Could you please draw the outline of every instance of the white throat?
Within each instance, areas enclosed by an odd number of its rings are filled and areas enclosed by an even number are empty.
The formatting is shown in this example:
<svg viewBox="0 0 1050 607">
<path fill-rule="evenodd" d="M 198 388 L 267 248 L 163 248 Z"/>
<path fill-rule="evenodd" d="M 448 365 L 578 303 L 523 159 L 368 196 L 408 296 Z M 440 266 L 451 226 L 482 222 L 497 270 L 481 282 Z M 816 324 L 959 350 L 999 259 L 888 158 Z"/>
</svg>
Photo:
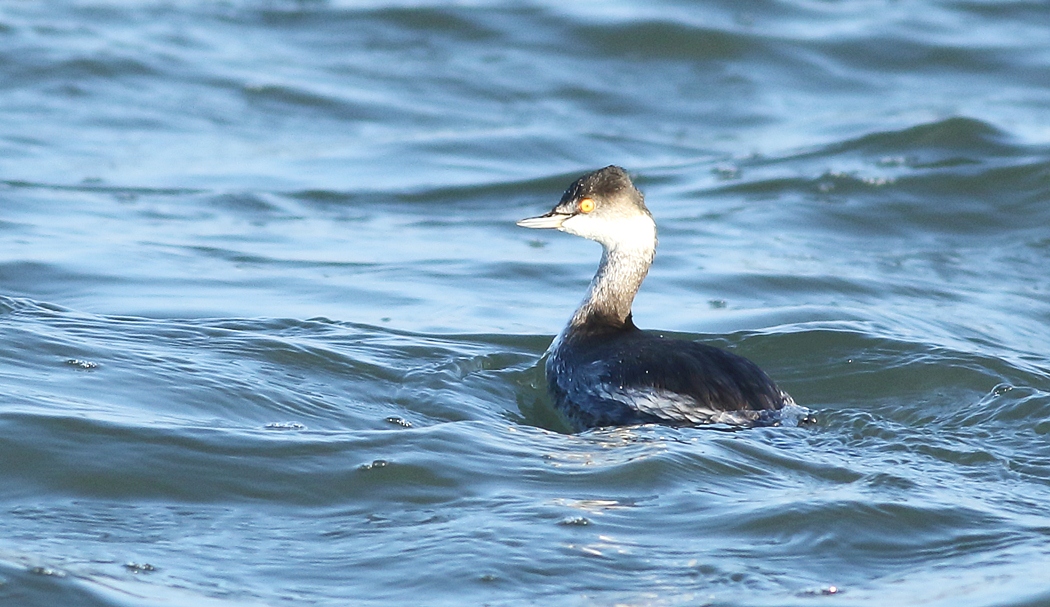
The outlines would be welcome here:
<svg viewBox="0 0 1050 607">
<path fill-rule="evenodd" d="M 631 313 L 631 308 L 634 298 L 654 259 L 657 240 L 655 223 L 648 214 L 641 213 L 628 217 L 603 218 L 578 216 L 565 220 L 561 230 L 599 242 L 603 247 L 603 254 L 597 271 L 591 283 L 586 297 L 575 313 L 566 329 L 570 330 L 595 319 L 615 324 L 624 324 Z"/>
</svg>

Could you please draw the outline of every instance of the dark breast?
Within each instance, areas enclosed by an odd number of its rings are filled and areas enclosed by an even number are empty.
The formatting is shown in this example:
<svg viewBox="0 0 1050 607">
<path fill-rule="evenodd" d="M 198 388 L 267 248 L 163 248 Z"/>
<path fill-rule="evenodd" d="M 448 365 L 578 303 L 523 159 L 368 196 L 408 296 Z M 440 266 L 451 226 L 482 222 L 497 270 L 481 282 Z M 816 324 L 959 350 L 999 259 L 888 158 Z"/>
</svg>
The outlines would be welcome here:
<svg viewBox="0 0 1050 607">
<path fill-rule="evenodd" d="M 676 425 L 698 425 L 716 423 L 747 426 L 759 424 L 791 400 L 760 368 L 748 359 L 720 349 L 699 343 L 665 338 L 630 327 L 595 327 L 568 332 L 547 361 L 548 385 L 556 405 L 578 429 L 600 426 L 657 423 Z"/>
</svg>

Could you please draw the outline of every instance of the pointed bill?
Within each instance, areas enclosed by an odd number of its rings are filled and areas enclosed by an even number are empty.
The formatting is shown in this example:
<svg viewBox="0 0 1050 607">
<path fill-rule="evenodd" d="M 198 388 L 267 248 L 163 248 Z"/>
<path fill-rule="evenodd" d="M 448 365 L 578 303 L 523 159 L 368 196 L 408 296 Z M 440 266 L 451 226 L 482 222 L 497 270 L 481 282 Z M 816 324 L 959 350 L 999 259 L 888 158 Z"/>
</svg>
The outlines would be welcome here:
<svg viewBox="0 0 1050 607">
<path fill-rule="evenodd" d="M 523 219 L 517 222 L 518 226 L 529 228 L 547 228 L 556 229 L 561 227 L 564 221 L 571 216 L 567 214 L 557 213 L 552 212 L 544 215 Z"/>
</svg>

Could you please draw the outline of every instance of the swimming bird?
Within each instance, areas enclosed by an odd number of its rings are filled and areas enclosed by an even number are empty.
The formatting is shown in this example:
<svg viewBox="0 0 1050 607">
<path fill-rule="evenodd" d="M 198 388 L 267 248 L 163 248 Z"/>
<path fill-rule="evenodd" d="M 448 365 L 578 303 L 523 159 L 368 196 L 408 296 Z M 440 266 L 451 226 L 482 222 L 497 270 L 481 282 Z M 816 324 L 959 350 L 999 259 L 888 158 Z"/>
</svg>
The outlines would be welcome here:
<svg viewBox="0 0 1050 607">
<path fill-rule="evenodd" d="M 657 242 L 656 226 L 641 194 L 625 171 L 618 166 L 609 166 L 578 178 L 565 192 L 558 204 L 549 213 L 517 221 L 517 226 L 555 229 L 599 242 L 603 248 L 602 258 L 585 298 L 548 350 L 545 370 L 549 390 L 555 406 L 577 431 L 595 427 L 655 423 L 682 426 L 725 424 L 732 426 L 776 425 L 779 409 L 795 401 L 753 362 L 741 356 L 702 343 L 670 338 L 636 328 L 632 316 L 632 303 L 654 259 Z"/>
</svg>

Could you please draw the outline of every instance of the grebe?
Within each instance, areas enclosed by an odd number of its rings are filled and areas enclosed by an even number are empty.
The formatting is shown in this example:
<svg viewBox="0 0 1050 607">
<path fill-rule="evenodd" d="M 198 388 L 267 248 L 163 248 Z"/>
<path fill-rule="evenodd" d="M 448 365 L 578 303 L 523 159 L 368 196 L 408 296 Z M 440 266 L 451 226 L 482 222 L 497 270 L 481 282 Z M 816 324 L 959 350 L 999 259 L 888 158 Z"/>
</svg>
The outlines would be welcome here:
<svg viewBox="0 0 1050 607">
<path fill-rule="evenodd" d="M 734 426 L 776 425 L 779 410 L 795 401 L 751 360 L 708 345 L 663 337 L 636 328 L 630 306 L 654 259 L 657 242 L 655 222 L 644 203 L 644 197 L 621 167 L 610 166 L 580 177 L 565 192 L 558 204 L 549 213 L 516 222 L 521 227 L 555 229 L 599 242 L 604 251 L 586 297 L 547 351 L 546 378 L 555 405 L 577 430 L 603 426 L 617 426 L 656 423 L 680 426 L 723 424 Z"/>
</svg>

